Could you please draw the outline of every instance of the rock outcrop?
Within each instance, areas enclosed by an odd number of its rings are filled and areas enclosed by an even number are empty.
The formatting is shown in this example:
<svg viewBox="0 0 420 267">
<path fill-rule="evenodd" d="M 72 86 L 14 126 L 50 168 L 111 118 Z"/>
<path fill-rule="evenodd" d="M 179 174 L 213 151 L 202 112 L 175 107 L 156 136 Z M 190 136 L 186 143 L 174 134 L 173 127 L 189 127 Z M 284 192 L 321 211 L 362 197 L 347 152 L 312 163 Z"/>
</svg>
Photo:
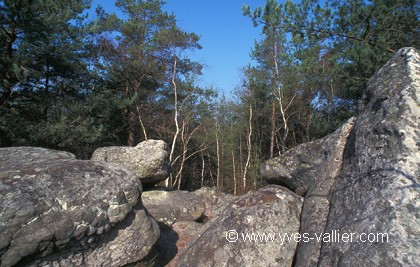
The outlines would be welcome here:
<svg viewBox="0 0 420 267">
<path fill-rule="evenodd" d="M 299 145 L 285 152 L 282 156 L 271 159 L 263 163 L 260 167 L 260 173 L 268 183 L 275 184 L 284 185 L 298 194 L 304 196 L 308 194 L 324 194 L 328 193 L 332 182 L 337 175 L 341 167 L 343 151 L 349 134 L 354 124 L 355 118 L 353 117 L 333 133 L 321 139 Z"/>
<path fill-rule="evenodd" d="M 396 53 L 392 59 L 371 78 L 360 107 L 358 118 L 349 121 L 334 133 L 322 139 L 300 145 L 286 152 L 283 156 L 268 161 L 261 166 L 261 172 L 267 182 L 284 185 L 301 195 L 305 196 L 301 217 L 300 233 L 325 237 L 311 242 L 300 242 L 297 248 L 295 266 L 420 266 L 420 180 L 420 52 L 413 48 L 403 48 Z"/>
<path fill-rule="evenodd" d="M 119 266 L 142 259 L 149 252 L 159 235 L 157 223 L 151 218 L 143 207 L 140 198 L 142 187 L 138 177 L 122 166 L 98 162 L 76 160 L 72 154 L 42 148 L 20 147 L 0 148 L 0 267 L 6 267 L 15 265 L 24 266 Z"/>
<path fill-rule="evenodd" d="M 287 186 L 297 193 L 305 196 L 305 200 L 302 211 L 300 233 L 305 233 L 312 237 L 324 231 L 327 221 L 329 210 L 329 193 L 341 169 L 343 158 L 343 152 L 350 132 L 354 124 L 355 118 L 351 118 L 341 127 L 331 134 L 321 139 L 299 145 L 289 150 L 280 157 L 273 158 L 261 165 L 260 172 L 268 182 Z M 299 242 L 297 251 L 296 266 L 315 266 L 318 261 L 322 242 Z"/>
<path fill-rule="evenodd" d="M 199 197 L 192 193 L 185 191 L 179 191 L 181 190 L 173 191 L 153 190 L 144 192 L 142 196 L 143 203 L 153 217 L 159 222 L 169 225 L 169 226 L 179 221 L 188 222 L 194 221 L 200 218 L 204 213 L 206 208 L 204 203 Z"/>
<path fill-rule="evenodd" d="M 334 230 L 342 233 L 354 233 L 360 242 L 335 242 L 323 243 L 319 262 L 320 266 L 420 266 L 420 96 L 420 52 L 413 48 L 403 48 L 381 69 L 370 79 L 361 107 L 361 112 L 356 121 L 345 150 L 343 167 L 330 195 L 331 207 L 325 232 Z"/>
<path fill-rule="evenodd" d="M 206 230 L 191 240 L 179 257 L 175 266 L 291 266 L 297 243 L 293 241 L 289 242 L 283 242 L 279 235 L 288 233 L 290 235 L 299 231 L 299 224 L 302 202 L 302 198 L 282 186 L 271 185 L 239 197 L 231 203 L 222 213 L 206 224 Z"/>
<path fill-rule="evenodd" d="M 150 187 L 164 180 L 169 176 L 170 166 L 168 154 L 166 150 L 168 145 L 164 141 L 158 140 L 149 140 L 140 143 L 134 147 L 116 146 L 97 148 L 92 155 L 91 160 L 96 161 L 101 161 L 122 164 L 135 174 L 140 177 L 141 182 L 144 187 Z"/>
<path fill-rule="evenodd" d="M 151 252 L 142 262 L 143 265 L 152 266 L 164 266 L 171 267 L 175 266 L 179 256 L 193 238 L 197 237 L 207 229 L 209 224 L 207 222 L 211 219 L 217 218 L 236 197 L 219 192 L 214 188 L 204 187 L 194 192 L 178 191 L 174 191 L 162 192 L 154 190 L 144 192 L 142 196 L 144 205 L 155 219 L 160 222 L 160 236 Z"/>
</svg>

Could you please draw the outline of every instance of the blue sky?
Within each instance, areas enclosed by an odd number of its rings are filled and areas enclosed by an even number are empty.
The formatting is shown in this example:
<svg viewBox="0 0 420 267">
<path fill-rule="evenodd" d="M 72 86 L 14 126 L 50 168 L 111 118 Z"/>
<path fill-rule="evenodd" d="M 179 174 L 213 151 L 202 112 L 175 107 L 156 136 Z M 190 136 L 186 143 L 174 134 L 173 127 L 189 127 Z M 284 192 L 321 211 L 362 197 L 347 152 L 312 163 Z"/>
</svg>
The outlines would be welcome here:
<svg viewBox="0 0 420 267">
<path fill-rule="evenodd" d="M 254 40 L 260 38 L 260 29 L 254 28 L 252 22 L 249 18 L 242 16 L 242 12 L 241 8 L 243 4 L 249 4 L 252 9 L 265 4 L 265 0 L 167 0 L 163 10 L 170 12 L 174 12 L 178 22 L 178 26 L 185 31 L 197 33 L 201 38 L 200 43 L 204 48 L 188 54 L 190 57 L 201 63 L 205 66 L 199 85 L 204 86 L 212 86 L 220 92 L 230 95 L 236 85 L 240 85 L 241 69 L 251 62 L 249 55 L 254 44 Z M 105 10 L 111 12 L 115 10 L 113 0 L 93 0 L 92 8 L 94 8 L 99 4 L 103 6 Z"/>
</svg>

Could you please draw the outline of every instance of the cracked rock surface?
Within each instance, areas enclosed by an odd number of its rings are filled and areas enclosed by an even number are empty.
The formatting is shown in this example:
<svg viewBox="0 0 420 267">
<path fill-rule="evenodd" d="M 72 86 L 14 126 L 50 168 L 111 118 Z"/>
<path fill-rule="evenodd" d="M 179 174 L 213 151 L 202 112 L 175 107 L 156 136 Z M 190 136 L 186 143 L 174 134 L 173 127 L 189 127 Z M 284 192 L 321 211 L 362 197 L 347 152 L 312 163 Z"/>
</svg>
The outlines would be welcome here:
<svg viewBox="0 0 420 267">
<path fill-rule="evenodd" d="M 105 163 L 78 160 L 70 153 L 41 148 L 26 147 L 0 148 L 0 267 L 16 266 L 44 266 L 48 265 L 71 266 L 118 266 L 139 260 L 146 255 L 159 236 L 159 232 L 156 222 L 151 219 L 143 207 L 140 198 L 142 187 L 138 177 L 122 166 Z"/>
</svg>

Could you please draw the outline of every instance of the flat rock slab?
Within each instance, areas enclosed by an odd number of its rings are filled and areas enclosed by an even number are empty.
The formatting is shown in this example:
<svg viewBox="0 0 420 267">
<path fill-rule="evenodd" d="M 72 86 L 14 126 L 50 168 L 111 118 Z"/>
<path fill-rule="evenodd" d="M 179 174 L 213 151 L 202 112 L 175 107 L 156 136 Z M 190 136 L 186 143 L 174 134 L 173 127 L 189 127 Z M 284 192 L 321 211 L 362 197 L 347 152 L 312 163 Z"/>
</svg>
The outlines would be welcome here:
<svg viewBox="0 0 420 267">
<path fill-rule="evenodd" d="M 158 237 L 159 231 L 156 223 L 146 213 L 139 200 L 142 190 L 141 184 L 137 176 L 122 166 L 98 162 L 76 160 L 72 154 L 48 149 L 27 147 L 0 148 L 0 237 L 0 266 L 5 267 L 17 264 L 22 265 L 35 266 L 55 263 L 61 266 L 73 266 L 79 264 L 86 266 L 110 265 L 117 266 L 138 260 L 145 256 Z"/>
</svg>

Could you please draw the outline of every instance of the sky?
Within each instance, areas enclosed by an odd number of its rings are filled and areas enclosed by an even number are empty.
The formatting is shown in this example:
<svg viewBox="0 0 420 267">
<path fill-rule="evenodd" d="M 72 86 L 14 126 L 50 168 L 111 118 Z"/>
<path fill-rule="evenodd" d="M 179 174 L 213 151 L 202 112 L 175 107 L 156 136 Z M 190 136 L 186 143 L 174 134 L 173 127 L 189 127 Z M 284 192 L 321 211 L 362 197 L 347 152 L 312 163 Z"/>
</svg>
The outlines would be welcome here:
<svg viewBox="0 0 420 267">
<path fill-rule="evenodd" d="M 188 53 L 188 56 L 204 65 L 203 74 L 198 83 L 201 87 L 212 87 L 217 90 L 220 94 L 231 95 L 235 87 L 240 85 L 241 73 L 241 69 L 246 66 L 251 62 L 250 53 L 254 45 L 254 40 L 259 40 L 261 30 L 254 27 L 251 19 L 242 15 L 242 5 L 246 4 L 250 5 L 252 10 L 259 6 L 264 6 L 266 0 L 166 0 L 167 4 L 162 8 L 169 13 L 173 12 L 177 20 L 178 26 L 183 30 L 187 32 L 193 32 L 200 36 L 200 43 L 203 48 Z M 99 3 L 107 12 L 115 12 L 114 0 L 93 0 L 92 5 L 93 10 Z"/>
</svg>

